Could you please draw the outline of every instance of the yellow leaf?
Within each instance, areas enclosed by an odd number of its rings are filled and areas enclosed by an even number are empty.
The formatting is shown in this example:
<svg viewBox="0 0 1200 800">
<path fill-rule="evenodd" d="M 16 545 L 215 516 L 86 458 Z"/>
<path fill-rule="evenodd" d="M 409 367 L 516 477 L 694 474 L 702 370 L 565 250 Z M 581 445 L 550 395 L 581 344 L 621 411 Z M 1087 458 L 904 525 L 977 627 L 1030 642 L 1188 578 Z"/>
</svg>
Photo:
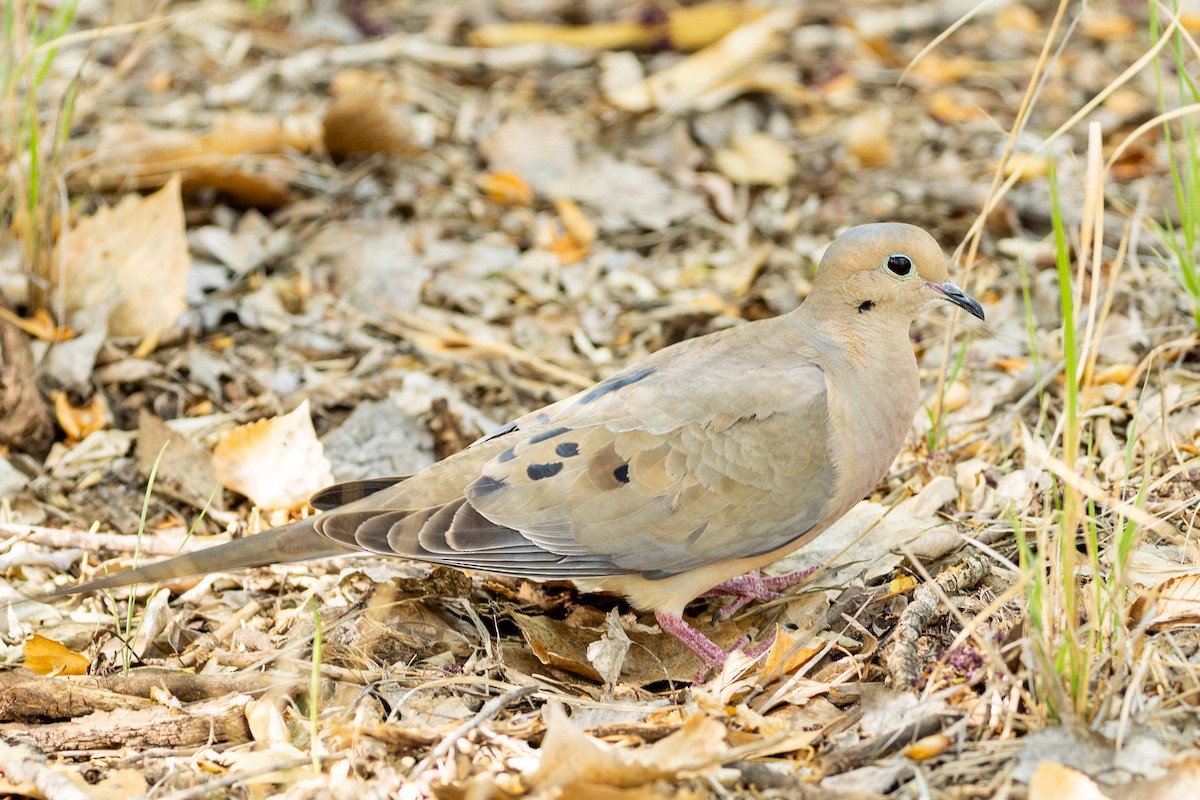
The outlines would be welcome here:
<svg viewBox="0 0 1200 800">
<path fill-rule="evenodd" d="M 24 644 L 23 648 L 26 668 L 40 675 L 85 675 L 90 662 L 85 656 L 70 650 L 61 643 L 34 633 Z"/>
<path fill-rule="evenodd" d="M 490 201 L 507 205 L 530 206 L 533 202 L 534 196 L 533 191 L 527 181 L 515 172 L 508 171 L 484 172 L 476 178 L 476 183 L 478 187 L 487 197 Z"/>
<path fill-rule="evenodd" d="M 960 124 L 984 115 L 982 111 L 977 105 L 959 102 L 949 91 L 942 90 L 934 93 L 930 100 L 928 109 L 931 116 L 939 122 L 946 124 Z"/>
<path fill-rule="evenodd" d="M 1082 16 L 1080 27 L 1085 35 L 1102 40 L 1130 37 L 1136 32 L 1137 26 L 1130 17 L 1117 13 L 1104 14 L 1100 13 L 1087 13 Z"/>
<path fill-rule="evenodd" d="M 958 82 L 964 78 L 976 74 L 979 70 L 979 63 L 970 57 L 964 56 L 959 56 L 952 58 L 943 57 L 936 52 L 929 52 L 912 69 L 912 74 L 925 79 L 933 84 L 942 85 Z"/>
<path fill-rule="evenodd" d="M 53 342 L 67 341 L 74 338 L 76 334 L 74 330 L 68 326 L 59 327 L 47 310 L 38 308 L 30 318 L 24 318 L 17 315 L 5 308 L 0 307 L 0 317 L 17 327 L 27 334 L 44 341 Z"/>
<path fill-rule="evenodd" d="M 55 414 L 59 425 L 71 441 L 80 441 L 89 435 L 106 427 L 109 417 L 107 404 L 101 392 L 94 392 L 90 401 L 81 405 L 74 405 L 65 392 L 57 391 L 53 395 Z"/>
<path fill-rule="evenodd" d="M 950 738 L 941 732 L 923 738 L 908 746 L 904 751 L 905 756 L 916 761 L 923 761 L 938 755 L 949 749 L 951 742 Z"/>
<path fill-rule="evenodd" d="M 993 19 L 995 25 L 998 30 L 1015 30 L 1034 35 L 1040 35 L 1042 28 L 1042 20 L 1038 14 L 1027 6 L 1019 3 L 1015 3 L 997 11 Z"/>
<path fill-rule="evenodd" d="M 1032 180 L 1046 177 L 1049 172 L 1049 161 L 1044 155 L 1032 153 L 1013 153 L 1005 164 L 1004 173 L 1005 177 L 1010 177 L 1014 175 L 1019 175 L 1019 180 Z"/>
<path fill-rule="evenodd" d="M 1119 384 L 1125 384 L 1134 374 L 1135 366 L 1131 364 L 1114 364 L 1098 371 L 1093 378 L 1093 383 L 1098 384 L 1104 384 L 1108 383 Z"/>
<path fill-rule="evenodd" d="M 1021 372 L 1029 366 L 1029 362 L 1028 358 L 1022 357 L 1003 357 L 992 360 L 988 365 L 1008 373 Z"/>
<path fill-rule="evenodd" d="M 807 662 L 824 648 L 820 646 L 810 646 L 794 649 L 795 639 L 785 629 L 777 626 L 776 634 L 760 671 L 762 675 L 783 674 L 789 674 Z"/>
<path fill-rule="evenodd" d="M 597 239 L 597 227 L 574 201 L 566 198 L 555 199 L 555 207 L 561 222 L 569 237 L 585 249 Z"/>
<path fill-rule="evenodd" d="M 935 396 L 930 405 L 932 412 L 936 415 L 946 412 L 957 411 L 966 405 L 970 397 L 970 387 L 960 379 L 946 389 L 941 399 Z"/>
</svg>

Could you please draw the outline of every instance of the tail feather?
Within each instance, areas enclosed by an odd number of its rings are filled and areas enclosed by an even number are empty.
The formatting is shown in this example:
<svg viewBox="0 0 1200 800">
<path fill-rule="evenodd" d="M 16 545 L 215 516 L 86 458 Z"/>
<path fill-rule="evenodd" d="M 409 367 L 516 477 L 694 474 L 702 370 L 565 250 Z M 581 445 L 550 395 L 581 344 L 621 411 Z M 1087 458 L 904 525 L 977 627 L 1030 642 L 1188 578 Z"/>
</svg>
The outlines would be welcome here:
<svg viewBox="0 0 1200 800">
<path fill-rule="evenodd" d="M 185 554 L 94 580 L 80 585 L 60 588 L 35 599 L 43 600 L 121 587 L 137 583 L 158 582 L 216 572 L 224 572 L 281 563 L 341 555 L 355 551 L 340 545 L 316 532 L 310 519 L 199 551 Z"/>
</svg>

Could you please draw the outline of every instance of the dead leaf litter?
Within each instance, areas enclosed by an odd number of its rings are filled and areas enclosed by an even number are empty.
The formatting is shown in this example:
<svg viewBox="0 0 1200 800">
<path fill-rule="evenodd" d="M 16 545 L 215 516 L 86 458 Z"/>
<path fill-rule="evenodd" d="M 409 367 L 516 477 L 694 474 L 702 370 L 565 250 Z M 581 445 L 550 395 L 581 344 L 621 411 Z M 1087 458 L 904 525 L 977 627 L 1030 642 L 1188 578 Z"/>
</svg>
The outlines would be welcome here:
<svg viewBox="0 0 1200 800">
<path fill-rule="evenodd" d="M 1091 3 L 1043 83 L 1029 123 L 1006 154 L 1006 137 L 1051 24 L 1052 5 L 957 2 L 578 4 L 547 0 L 461 5 L 416 3 L 79 5 L 71 30 L 108 29 L 52 60 L 41 102 L 80 78 L 64 160 L 53 315 L 10 312 L 31 343 L 59 433 L 45 458 L 12 450 L 0 463 L 0 555 L 6 611 L 0 630 L 0 768 L 6 790 L 26 796 L 169 793 L 300 797 L 340 790 L 417 797 L 1179 797 L 1195 791 L 1200 556 L 1192 536 L 1200 483 L 1200 383 L 1186 297 L 1159 260 L 1146 222 L 1175 204 L 1160 127 L 1120 154 L 1109 175 L 1111 247 L 1102 257 L 1105 310 L 1080 393 L 1093 448 L 1080 460 L 1106 544 L 1097 568 L 1112 570 L 1126 503 L 1152 516 L 1127 563 L 1128 603 L 1107 613 L 1131 631 L 1128 661 L 1095 675 L 1096 716 L 1052 725 L 1038 683 L 1014 524 L 1035 539 L 1050 523 L 1060 489 L 1041 406 L 1062 410 L 1064 346 L 1047 182 L 1053 160 L 1070 231 L 1083 221 L 1085 125 L 1045 140 L 1148 49 L 1144 7 Z M 926 226 L 951 250 L 983 220 L 966 287 L 987 306 L 986 326 L 927 315 L 912 332 L 928 400 L 887 480 L 832 529 L 772 571 L 820 568 L 799 590 L 714 622 L 717 606 L 699 600 L 687 614 L 723 647 L 780 633 L 759 661 L 737 654 L 700 684 L 693 654 L 612 597 L 377 558 L 294 564 L 135 589 L 132 618 L 123 598 L 91 597 L 46 607 L 19 596 L 314 513 L 304 501 L 328 482 L 416 471 L 528 410 L 560 398 L 669 343 L 792 309 L 805 297 L 822 248 L 842 227 L 885 218 Z M 1107 153 L 1158 111 L 1152 71 L 1141 72 L 1092 111 Z M 0 286 L 13 309 L 30 308 L 17 246 L 0 236 Z M 989 214 L 980 214 L 996 171 L 1013 183 Z M 1122 270 L 1114 260 L 1127 223 L 1138 228 Z M 973 9 L 932 51 L 922 49 Z"/>
</svg>

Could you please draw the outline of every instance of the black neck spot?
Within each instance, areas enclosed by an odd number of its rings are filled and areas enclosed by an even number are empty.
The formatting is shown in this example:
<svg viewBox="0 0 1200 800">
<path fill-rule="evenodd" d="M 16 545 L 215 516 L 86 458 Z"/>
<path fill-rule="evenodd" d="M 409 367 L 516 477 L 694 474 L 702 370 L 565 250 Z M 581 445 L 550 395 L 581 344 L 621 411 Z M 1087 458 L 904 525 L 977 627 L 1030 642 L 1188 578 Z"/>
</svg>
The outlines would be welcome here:
<svg viewBox="0 0 1200 800">
<path fill-rule="evenodd" d="M 870 300 L 865 300 L 857 307 L 858 313 L 865 313 L 873 309 L 875 305 L 874 301 Z"/>
</svg>

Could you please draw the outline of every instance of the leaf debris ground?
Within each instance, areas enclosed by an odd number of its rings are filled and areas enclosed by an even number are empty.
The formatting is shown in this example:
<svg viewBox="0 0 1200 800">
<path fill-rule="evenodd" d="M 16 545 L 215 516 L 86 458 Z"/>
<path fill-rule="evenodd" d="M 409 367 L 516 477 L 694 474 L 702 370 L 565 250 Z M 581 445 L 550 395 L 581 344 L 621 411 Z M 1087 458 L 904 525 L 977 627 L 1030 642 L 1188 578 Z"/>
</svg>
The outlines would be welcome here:
<svg viewBox="0 0 1200 800">
<path fill-rule="evenodd" d="M 62 437 L 43 463 L 14 453 L 6 474 L 6 596 L 129 564 L 134 550 L 168 552 L 206 508 L 192 545 L 287 518 L 215 486 L 210 454 L 236 427 L 307 407 L 337 479 L 419 468 L 528 409 L 561 397 L 670 342 L 791 309 L 803 298 L 820 247 L 845 225 L 892 217 L 925 226 L 952 248 L 978 217 L 1055 8 L 1014 2 L 979 12 L 913 65 L 912 59 L 974 3 L 814 2 L 764 13 L 734 5 L 680 9 L 611 2 L 578 7 L 553 0 L 462 7 L 416 2 L 253 8 L 232 2 L 81 8 L 74 27 L 110 31 L 55 56 L 48 95 L 82 68 L 64 179 L 72 201 L 64 253 L 87 222 L 181 175 L 186 241 L 162 243 L 172 262 L 124 261 L 139 279 L 87 302 L 36 341 L 44 391 L 55 390 Z M 1123 661 L 1095 678 L 1096 713 L 1055 726 L 1039 687 L 1011 527 L 1045 530 L 1058 492 L 1038 414 L 1045 402 L 1052 428 L 1062 406 L 1062 340 L 1043 140 L 1149 48 L 1144 8 L 1093 2 L 1050 72 L 1006 173 L 1020 178 L 988 216 L 967 287 L 987 305 L 987 326 L 960 325 L 945 348 L 946 317 L 931 313 L 914 331 L 931 412 L 874 496 L 779 570 L 823 566 L 805 589 L 708 629 L 725 646 L 780 630 L 779 643 L 757 664 L 740 657 L 696 687 L 692 654 L 613 598 L 368 558 L 201 577 L 137 595 L 148 603 L 125 633 L 124 605 L 100 597 L 48 607 L 14 603 L 5 619 L 1 734 L 65 756 L 47 764 L 29 750 L 0 752 L 4 774 L 44 796 L 64 773 L 95 794 L 223 793 L 297 797 L 325 791 L 423 796 L 1098 796 L 1167 796 L 1195 779 L 1196 550 L 1191 539 L 1200 399 L 1186 299 L 1155 253 L 1143 219 L 1173 212 L 1160 134 L 1140 137 L 1110 172 L 1111 262 L 1126 224 L 1142 231 L 1119 278 L 1083 394 L 1093 444 L 1082 471 L 1112 498 L 1133 501 L 1167 524 L 1143 532 L 1128 581 L 1137 589 Z M 1157 111 L 1149 72 L 1111 94 L 1092 114 L 1110 149 Z M 1070 227 L 1083 220 L 1085 130 L 1077 125 L 1051 144 Z M 33 630 L 91 658 L 91 676 L 40 678 L 19 669 Z M 317 741 L 308 725 L 314 605 L 323 631 Z M 158 463 L 143 542 L 120 547 L 82 532 L 136 532 L 147 476 Z M 24 305 L 16 244 L 0 239 L 9 302 Z M 509 28 L 503 22 L 616 22 L 613 28 Z M 176 326 L 146 328 L 144 312 L 187 306 Z M 940 397 L 931 387 L 965 342 L 963 365 Z M 62 686 L 88 693 L 95 715 L 60 705 Z M 105 232 L 119 243 L 146 223 L 136 218 Z M 66 260 L 64 280 L 84 282 L 87 261 Z M 181 243 L 190 257 L 186 290 L 176 285 Z M 1121 524 L 1101 503 L 1092 513 L 1106 532 Z M 975 588 L 952 590 L 963 568 Z M 49 558 L 49 541 L 76 548 Z M 695 604 L 702 625 L 716 607 Z"/>
</svg>

